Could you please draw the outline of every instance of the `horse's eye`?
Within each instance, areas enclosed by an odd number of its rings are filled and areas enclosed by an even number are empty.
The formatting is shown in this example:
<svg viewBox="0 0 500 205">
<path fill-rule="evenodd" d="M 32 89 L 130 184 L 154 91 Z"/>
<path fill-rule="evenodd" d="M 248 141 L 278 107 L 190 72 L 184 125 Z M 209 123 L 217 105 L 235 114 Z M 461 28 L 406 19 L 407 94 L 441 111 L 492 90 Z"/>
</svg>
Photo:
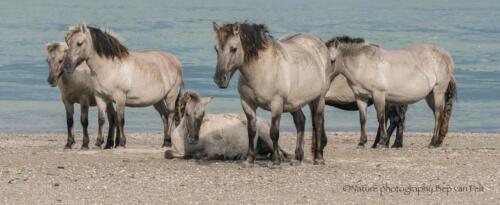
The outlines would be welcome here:
<svg viewBox="0 0 500 205">
<path fill-rule="evenodd" d="M 64 61 L 62 59 L 58 61 L 60 64 Z"/>
<path fill-rule="evenodd" d="M 231 47 L 230 50 L 231 53 L 236 53 L 237 49 L 238 48 Z"/>
<path fill-rule="evenodd" d="M 82 46 L 83 42 L 78 42 L 77 45 L 78 47 Z"/>
<path fill-rule="evenodd" d="M 216 46 L 214 46 L 214 49 L 217 54 L 218 52 L 218 50 Z"/>
</svg>

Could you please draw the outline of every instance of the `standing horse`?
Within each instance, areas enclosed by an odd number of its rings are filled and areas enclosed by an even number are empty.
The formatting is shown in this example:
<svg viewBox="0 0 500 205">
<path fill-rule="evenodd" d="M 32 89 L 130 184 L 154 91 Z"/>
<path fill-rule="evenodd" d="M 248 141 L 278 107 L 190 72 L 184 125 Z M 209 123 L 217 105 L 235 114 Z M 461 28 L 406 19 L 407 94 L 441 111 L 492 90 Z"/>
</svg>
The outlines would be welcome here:
<svg viewBox="0 0 500 205">
<path fill-rule="evenodd" d="M 297 131 L 297 140 L 295 152 L 295 159 L 300 163 L 303 158 L 303 151 L 305 118 L 301 108 L 305 105 L 309 105 L 313 119 L 313 143 L 312 148 L 314 164 L 324 164 L 323 155 L 323 149 L 326 144 L 326 134 L 324 130 L 324 97 L 330 82 L 327 78 L 332 72 L 328 50 L 324 43 L 318 38 L 305 34 L 289 34 L 277 40 L 270 36 L 267 27 L 261 24 L 239 23 L 227 24 L 220 26 L 214 22 L 213 27 L 217 37 L 215 48 L 217 55 L 217 66 L 214 79 L 219 88 L 227 88 L 232 75 L 239 69 L 240 75 L 238 86 L 242 106 L 246 116 L 248 124 L 249 147 L 245 166 L 252 166 L 255 160 L 254 139 L 256 132 L 256 109 L 260 107 L 271 112 L 272 118 L 270 133 L 273 144 L 273 153 L 272 160 L 274 165 L 280 165 L 279 149 L 278 144 L 281 113 L 286 112 L 291 112 Z"/>
<path fill-rule="evenodd" d="M 65 149 L 71 149 L 75 141 L 73 131 L 73 124 L 74 104 L 79 102 L 81 109 L 81 114 L 80 118 L 83 129 L 83 141 L 81 149 L 89 149 L 88 120 L 88 114 L 89 106 L 96 106 L 96 102 L 92 88 L 91 73 L 87 65 L 83 63 L 76 68 L 73 74 L 68 74 L 61 69 L 61 66 L 67 46 L 63 41 L 62 43 L 50 43 L 46 45 L 47 58 L 47 62 L 49 66 L 48 83 L 53 87 L 57 86 L 60 91 L 62 100 L 64 104 L 66 112 L 67 129 L 68 135 Z M 114 125 L 115 111 L 112 106 L 109 106 L 107 111 L 109 124 L 108 141 L 114 137 Z M 104 113 L 99 112 L 98 117 L 99 126 L 98 133 L 98 138 L 96 144 L 100 146 L 99 141 L 103 141 L 102 129 L 105 122 Z"/>
<path fill-rule="evenodd" d="M 115 146 L 125 147 L 126 139 L 124 132 L 124 120 L 125 106 L 136 107 L 144 107 L 153 105 L 160 115 L 164 125 L 164 139 L 163 146 L 170 146 L 170 131 L 175 110 L 175 103 L 183 84 L 183 76 L 181 63 L 172 55 L 166 52 L 154 51 L 131 52 L 113 35 L 100 29 L 82 24 L 72 28 L 66 33 L 65 40 L 69 47 L 62 67 L 71 74 L 80 63 L 86 62 L 92 72 L 93 87 L 96 94 L 97 107 L 102 111 L 106 109 L 106 103 L 116 102 L 118 132 L 120 137 L 116 138 Z"/>
<path fill-rule="evenodd" d="M 454 69 L 453 61 L 449 53 L 444 49 L 431 45 L 420 45 L 395 51 L 388 51 L 373 45 L 357 42 L 348 41 L 339 39 L 334 39 L 329 46 L 331 58 L 335 72 L 333 78 L 340 74 L 346 78 L 355 95 L 361 118 L 361 138 L 366 138 L 365 123 L 362 119 L 366 118 L 366 110 L 369 99 L 373 99 L 377 114 L 381 136 L 379 144 L 385 146 L 388 139 L 386 131 L 385 109 L 386 103 L 398 105 L 415 103 L 425 98 L 428 105 L 434 113 L 435 121 L 433 136 L 429 147 L 439 147 L 442 143 L 448 129 L 448 122 L 451 115 L 452 105 L 457 93 L 455 80 L 453 75 Z"/>
<path fill-rule="evenodd" d="M 344 110 L 349 111 L 357 111 L 358 109 L 355 96 L 352 90 L 349 86 L 347 79 L 342 75 L 338 75 L 331 83 L 329 89 L 325 97 L 325 104 Z M 398 148 L 403 146 L 403 134 L 404 128 L 405 114 L 407 109 L 407 105 L 400 105 L 390 106 L 390 105 L 386 107 L 386 114 L 390 120 L 390 125 L 387 131 L 389 139 L 395 129 L 397 128 L 396 136 L 396 140 L 394 141 L 393 148 Z M 339 37 L 336 37 L 326 43 L 327 47 L 331 45 L 335 40 L 340 40 L 344 42 L 357 43 L 365 43 L 365 40 L 361 38 L 351 38 L 347 36 L 343 36 Z M 376 138 L 374 143 L 372 147 L 375 148 L 380 140 L 380 130 L 378 130 Z M 358 147 L 363 147 L 367 140 L 366 138 L 362 138 L 358 144 Z M 369 106 L 374 103 L 370 99 L 367 105 Z M 389 143 L 389 140 L 386 142 Z"/>
</svg>

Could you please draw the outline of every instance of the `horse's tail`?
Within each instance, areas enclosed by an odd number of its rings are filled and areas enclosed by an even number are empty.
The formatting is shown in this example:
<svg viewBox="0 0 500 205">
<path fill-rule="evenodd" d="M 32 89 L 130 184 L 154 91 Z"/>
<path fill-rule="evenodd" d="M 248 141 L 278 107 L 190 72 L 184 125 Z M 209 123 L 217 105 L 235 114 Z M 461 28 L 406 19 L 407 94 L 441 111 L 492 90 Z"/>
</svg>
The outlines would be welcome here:
<svg viewBox="0 0 500 205">
<path fill-rule="evenodd" d="M 455 78 L 454 79 L 453 75 L 448 85 L 448 87 L 445 93 L 445 104 L 442 115 L 441 114 L 440 125 L 438 142 L 436 142 L 436 146 L 440 146 L 442 143 L 445 137 L 448 132 L 449 121 L 452 113 L 453 103 L 457 98 L 457 86 Z"/>
</svg>

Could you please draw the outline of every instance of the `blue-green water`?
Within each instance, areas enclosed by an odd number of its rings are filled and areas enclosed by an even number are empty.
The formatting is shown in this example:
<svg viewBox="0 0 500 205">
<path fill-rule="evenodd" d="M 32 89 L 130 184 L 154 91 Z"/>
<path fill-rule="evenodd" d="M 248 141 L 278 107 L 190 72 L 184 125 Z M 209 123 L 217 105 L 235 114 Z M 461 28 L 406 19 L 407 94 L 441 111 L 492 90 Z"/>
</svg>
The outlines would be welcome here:
<svg viewBox="0 0 500 205">
<path fill-rule="evenodd" d="M 274 36 L 279 36 L 287 32 L 309 32 L 326 40 L 334 35 L 346 34 L 361 37 L 389 49 L 394 49 L 422 43 L 432 43 L 448 49 L 454 57 L 459 88 L 459 100 L 455 107 L 450 127 L 451 131 L 480 132 L 500 132 L 500 126 L 500 33 L 500 2 L 496 0 L 486 1 L 444 0 L 404 1 L 316 1 L 308 2 L 300 0 L 278 1 L 261 0 L 255 1 L 216 0 L 208 1 L 189 1 L 185 0 L 171 1 L 156 0 L 142 1 L 126 1 L 112 0 L 104 1 L 2 0 L 0 4 L 0 132 L 57 132 L 65 130 L 64 110 L 57 89 L 49 87 L 46 82 L 47 68 L 45 61 L 44 44 L 53 41 L 61 41 L 68 26 L 82 22 L 93 25 L 107 27 L 119 34 L 129 48 L 134 50 L 157 49 L 169 51 L 175 55 L 183 62 L 187 88 L 195 90 L 202 94 L 215 96 L 215 100 L 209 106 L 209 112 L 235 112 L 242 113 L 234 78 L 229 89 L 219 90 L 212 81 L 216 58 L 213 49 L 215 37 L 210 22 L 232 22 L 238 20 L 248 20 L 267 24 Z M 131 131 L 161 131 L 162 125 L 159 117 L 153 108 L 127 108 L 126 130 Z M 359 131 L 358 113 L 328 108 L 326 112 L 327 131 Z M 408 130 L 430 132 L 433 125 L 433 115 L 423 102 L 411 106 L 407 118 Z M 376 128 L 374 109 L 370 107 L 368 124 L 371 131 Z M 282 129 L 293 130 L 290 116 L 285 114 Z M 91 129 L 96 130 L 95 110 L 91 109 Z M 260 110 L 259 115 L 269 117 L 268 113 Z M 76 128 L 81 129 L 78 122 Z"/>
</svg>

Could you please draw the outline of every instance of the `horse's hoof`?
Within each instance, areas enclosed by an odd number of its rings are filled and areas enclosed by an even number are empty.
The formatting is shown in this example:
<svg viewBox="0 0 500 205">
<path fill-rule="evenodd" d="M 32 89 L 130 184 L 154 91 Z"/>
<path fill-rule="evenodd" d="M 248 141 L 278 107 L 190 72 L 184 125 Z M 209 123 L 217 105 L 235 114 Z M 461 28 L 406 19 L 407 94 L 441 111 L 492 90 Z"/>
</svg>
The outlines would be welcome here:
<svg viewBox="0 0 500 205">
<path fill-rule="evenodd" d="M 401 144 L 393 144 L 391 148 L 401 148 L 404 146 Z"/>
<path fill-rule="evenodd" d="M 298 166 L 302 165 L 302 161 L 300 160 L 294 160 L 290 162 L 290 165 L 293 166 Z"/>
<path fill-rule="evenodd" d="M 313 165 L 325 165 L 325 161 L 322 159 L 320 160 L 314 160 Z"/>
<path fill-rule="evenodd" d="M 362 144 L 358 144 L 356 148 L 359 149 L 363 149 L 366 147 Z"/>
<path fill-rule="evenodd" d="M 89 146 L 87 145 L 88 146 L 83 146 L 82 145 L 81 150 L 89 150 Z"/>
<path fill-rule="evenodd" d="M 172 150 L 166 150 L 165 153 L 164 157 L 167 159 L 173 159 L 174 158 Z"/>
<path fill-rule="evenodd" d="M 254 163 L 253 162 L 245 161 L 242 166 L 242 168 L 253 168 L 254 167 Z"/>
<path fill-rule="evenodd" d="M 430 149 L 434 149 L 439 147 L 439 145 L 429 144 L 427 147 Z"/>
</svg>

